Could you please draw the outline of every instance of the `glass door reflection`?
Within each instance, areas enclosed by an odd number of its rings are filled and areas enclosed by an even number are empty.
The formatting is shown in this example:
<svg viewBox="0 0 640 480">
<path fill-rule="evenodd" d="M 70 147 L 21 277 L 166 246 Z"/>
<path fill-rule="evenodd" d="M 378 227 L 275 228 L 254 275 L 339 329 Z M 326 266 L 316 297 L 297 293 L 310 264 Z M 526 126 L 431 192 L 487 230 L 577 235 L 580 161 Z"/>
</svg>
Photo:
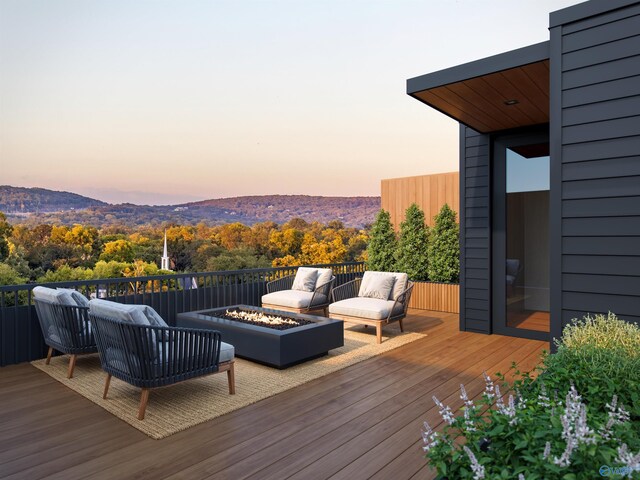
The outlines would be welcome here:
<svg viewBox="0 0 640 480">
<path fill-rule="evenodd" d="M 505 203 L 506 225 L 505 233 L 506 273 L 505 287 L 506 327 L 521 329 L 549 332 L 549 313 L 550 309 L 549 284 L 549 240 L 550 160 L 548 154 L 548 144 L 506 148 L 506 182 Z"/>
</svg>

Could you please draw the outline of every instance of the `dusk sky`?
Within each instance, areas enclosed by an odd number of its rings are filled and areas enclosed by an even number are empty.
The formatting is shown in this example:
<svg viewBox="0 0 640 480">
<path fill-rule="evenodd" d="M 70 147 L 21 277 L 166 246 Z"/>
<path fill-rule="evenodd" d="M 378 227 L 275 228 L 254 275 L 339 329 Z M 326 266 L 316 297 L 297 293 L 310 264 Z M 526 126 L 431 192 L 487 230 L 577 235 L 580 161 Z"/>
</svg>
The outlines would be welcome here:
<svg viewBox="0 0 640 480">
<path fill-rule="evenodd" d="M 164 204 L 211 198 L 258 194 L 379 195 L 380 179 L 453 171 L 458 169 L 458 123 L 406 95 L 405 79 L 548 39 L 548 13 L 580 2 L 576 0 L 497 0 L 280 1 L 0 0 L 0 184 L 71 191 L 110 202 Z"/>
</svg>

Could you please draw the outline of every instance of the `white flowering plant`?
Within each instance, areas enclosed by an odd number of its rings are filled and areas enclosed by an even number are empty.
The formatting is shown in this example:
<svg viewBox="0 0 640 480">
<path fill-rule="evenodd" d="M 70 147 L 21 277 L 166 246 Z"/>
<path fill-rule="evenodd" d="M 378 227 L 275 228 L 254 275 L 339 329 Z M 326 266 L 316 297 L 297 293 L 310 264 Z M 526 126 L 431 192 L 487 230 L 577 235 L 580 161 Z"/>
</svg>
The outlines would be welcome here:
<svg viewBox="0 0 640 480">
<path fill-rule="evenodd" d="M 598 359 L 610 366 L 606 355 L 586 356 L 576 363 L 573 353 L 567 366 L 552 355 L 546 357 L 540 367 L 530 373 L 519 372 L 516 365 L 512 365 L 514 381 L 509 385 L 499 373 L 496 381 L 485 373 L 484 392 L 476 385 L 472 391 L 461 384 L 459 398 L 460 410 L 456 412 L 437 397 L 433 398 L 442 419 L 441 426 L 424 423 L 423 448 L 431 466 L 436 469 L 440 479 L 560 479 L 567 480 L 605 477 L 612 478 L 640 478 L 640 422 L 637 414 L 638 404 L 632 403 L 640 391 L 640 370 L 622 369 L 631 378 L 624 382 L 608 382 L 605 387 L 580 390 L 576 385 L 587 385 L 602 374 Z M 569 328 L 569 334 L 575 334 L 578 323 Z M 559 343 L 559 354 L 566 348 L 572 348 Z"/>
</svg>

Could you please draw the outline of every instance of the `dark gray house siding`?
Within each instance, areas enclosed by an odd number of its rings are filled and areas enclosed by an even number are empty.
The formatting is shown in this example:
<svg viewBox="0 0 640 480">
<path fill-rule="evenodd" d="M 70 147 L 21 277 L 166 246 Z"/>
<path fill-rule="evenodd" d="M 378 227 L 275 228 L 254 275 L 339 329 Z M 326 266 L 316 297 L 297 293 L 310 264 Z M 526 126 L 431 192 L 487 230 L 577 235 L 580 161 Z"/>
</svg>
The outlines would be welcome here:
<svg viewBox="0 0 640 480">
<path fill-rule="evenodd" d="M 481 134 L 461 124 L 460 129 L 460 191 L 464 199 L 460 204 L 461 254 L 460 293 L 460 330 L 484 333 L 491 333 L 491 233 L 490 213 L 491 209 L 490 182 L 490 135 Z"/>
<path fill-rule="evenodd" d="M 611 311 L 626 319 L 640 322 L 640 3 L 620 1 L 591 2 L 551 14 L 550 87 L 551 96 L 550 127 L 552 167 L 552 218 L 551 222 L 552 250 L 552 318 L 552 335 L 558 336 L 563 326 L 571 319 L 589 313 L 604 313 Z"/>
</svg>

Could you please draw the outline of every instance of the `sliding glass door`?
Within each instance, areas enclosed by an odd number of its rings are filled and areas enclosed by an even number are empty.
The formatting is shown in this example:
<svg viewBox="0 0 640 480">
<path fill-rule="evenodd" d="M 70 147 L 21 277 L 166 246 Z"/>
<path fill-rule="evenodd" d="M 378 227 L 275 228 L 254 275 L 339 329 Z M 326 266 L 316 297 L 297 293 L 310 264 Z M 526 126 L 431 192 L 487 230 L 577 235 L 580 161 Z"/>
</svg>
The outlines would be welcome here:
<svg viewBox="0 0 640 480">
<path fill-rule="evenodd" d="M 549 333 L 549 284 L 550 268 L 549 234 L 550 164 L 548 139 L 546 135 L 525 135 L 506 137 L 494 141 L 493 238 L 492 262 L 493 266 L 493 329 L 496 333 L 547 340 Z"/>
</svg>

